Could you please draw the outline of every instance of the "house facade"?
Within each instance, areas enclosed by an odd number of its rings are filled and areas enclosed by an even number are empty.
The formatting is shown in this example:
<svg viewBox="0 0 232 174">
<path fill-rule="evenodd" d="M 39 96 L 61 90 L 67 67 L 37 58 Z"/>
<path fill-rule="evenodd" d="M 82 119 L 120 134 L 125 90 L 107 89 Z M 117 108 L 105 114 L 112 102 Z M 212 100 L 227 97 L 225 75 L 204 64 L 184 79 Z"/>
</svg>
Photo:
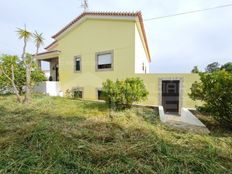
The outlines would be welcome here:
<svg viewBox="0 0 232 174">
<path fill-rule="evenodd" d="M 188 97 L 189 90 L 193 82 L 198 80 L 198 76 L 193 74 L 151 74 L 149 71 L 149 66 L 151 59 L 141 12 L 131 13 L 123 13 L 85 12 L 72 21 L 66 26 L 53 36 L 54 42 L 46 48 L 47 52 L 40 53 L 36 56 L 37 62 L 46 61 L 50 63 L 50 82 L 46 82 L 45 86 L 37 88 L 37 91 L 45 92 L 51 95 L 64 95 L 68 91 L 73 91 L 75 96 L 81 98 L 91 100 L 96 100 L 101 99 L 101 91 L 102 83 L 108 79 L 114 80 L 119 79 L 124 79 L 128 77 L 138 77 L 143 80 L 149 92 L 148 99 L 141 104 L 147 105 L 163 105 L 166 110 L 179 112 L 181 107 L 194 107 L 195 103 Z"/>
</svg>

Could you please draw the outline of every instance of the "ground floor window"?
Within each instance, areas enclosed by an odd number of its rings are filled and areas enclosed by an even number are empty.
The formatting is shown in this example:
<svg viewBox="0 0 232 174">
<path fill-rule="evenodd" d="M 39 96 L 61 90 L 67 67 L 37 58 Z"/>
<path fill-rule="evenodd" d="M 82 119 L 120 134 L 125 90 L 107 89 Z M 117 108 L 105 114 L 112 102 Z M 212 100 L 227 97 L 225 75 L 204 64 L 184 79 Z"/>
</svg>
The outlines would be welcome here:
<svg viewBox="0 0 232 174">
<path fill-rule="evenodd" d="M 97 94 L 98 100 L 104 100 L 104 98 L 102 90 L 97 90 Z"/>
<path fill-rule="evenodd" d="M 78 89 L 73 89 L 73 96 L 75 99 L 79 99 L 83 98 L 83 89 L 81 88 L 76 88 Z"/>
</svg>

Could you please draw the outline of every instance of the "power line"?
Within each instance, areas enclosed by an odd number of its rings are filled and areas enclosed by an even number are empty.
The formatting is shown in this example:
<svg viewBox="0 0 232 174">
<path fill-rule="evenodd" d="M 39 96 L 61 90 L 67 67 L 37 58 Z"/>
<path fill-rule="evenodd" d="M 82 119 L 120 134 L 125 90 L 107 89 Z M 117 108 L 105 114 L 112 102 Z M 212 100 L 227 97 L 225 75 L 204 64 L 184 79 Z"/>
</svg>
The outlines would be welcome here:
<svg viewBox="0 0 232 174">
<path fill-rule="evenodd" d="M 157 20 L 165 18 L 175 17 L 177 16 L 190 14 L 197 13 L 205 11 L 207 11 L 221 8 L 232 7 L 232 4 L 224 4 L 226 5 L 217 6 L 209 8 L 202 9 L 198 10 L 188 11 L 180 13 L 172 14 L 164 16 L 162 16 L 151 18 L 144 19 L 144 21 L 148 21 Z"/>
</svg>

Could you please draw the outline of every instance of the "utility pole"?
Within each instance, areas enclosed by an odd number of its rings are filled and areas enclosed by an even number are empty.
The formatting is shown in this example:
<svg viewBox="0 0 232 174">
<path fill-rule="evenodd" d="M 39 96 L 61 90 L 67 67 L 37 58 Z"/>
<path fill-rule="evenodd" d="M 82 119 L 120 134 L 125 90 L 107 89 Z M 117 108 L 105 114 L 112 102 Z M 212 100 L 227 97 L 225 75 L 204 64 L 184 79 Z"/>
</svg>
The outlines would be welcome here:
<svg viewBox="0 0 232 174">
<path fill-rule="evenodd" d="M 84 12 L 87 12 L 89 7 L 88 2 L 88 0 L 83 0 L 83 1 L 81 5 L 81 6 L 84 10 Z"/>
</svg>

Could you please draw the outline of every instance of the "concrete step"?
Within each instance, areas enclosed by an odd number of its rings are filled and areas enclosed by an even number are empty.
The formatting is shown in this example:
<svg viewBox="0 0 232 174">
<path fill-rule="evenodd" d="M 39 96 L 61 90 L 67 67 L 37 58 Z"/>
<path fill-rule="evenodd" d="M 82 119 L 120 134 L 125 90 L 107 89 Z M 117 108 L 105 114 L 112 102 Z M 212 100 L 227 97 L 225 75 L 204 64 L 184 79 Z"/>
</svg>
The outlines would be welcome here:
<svg viewBox="0 0 232 174">
<path fill-rule="evenodd" d="M 207 128 L 203 126 L 199 126 L 193 125 L 179 121 L 171 120 L 169 120 L 164 123 L 164 124 L 170 128 L 176 130 L 184 132 L 189 132 L 199 134 L 209 134 L 210 132 Z"/>
</svg>

